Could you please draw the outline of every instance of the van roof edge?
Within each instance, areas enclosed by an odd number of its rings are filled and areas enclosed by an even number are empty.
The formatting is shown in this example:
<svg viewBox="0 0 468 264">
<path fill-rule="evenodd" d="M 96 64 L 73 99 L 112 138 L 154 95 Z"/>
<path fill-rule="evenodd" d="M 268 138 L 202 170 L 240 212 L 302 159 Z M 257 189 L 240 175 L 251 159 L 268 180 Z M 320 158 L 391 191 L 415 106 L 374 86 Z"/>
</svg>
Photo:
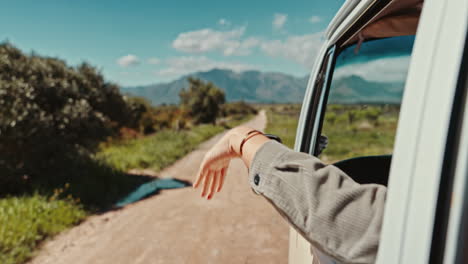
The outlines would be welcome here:
<svg viewBox="0 0 468 264">
<path fill-rule="evenodd" d="M 375 1 L 376 0 L 347 0 L 341 7 L 332 20 L 329 24 L 325 32 L 325 35 L 326 39 L 330 39 L 335 32 L 343 22 L 348 16 L 350 14 L 354 11 L 359 4 L 363 4 L 366 6 L 370 5 L 371 3 Z"/>
</svg>

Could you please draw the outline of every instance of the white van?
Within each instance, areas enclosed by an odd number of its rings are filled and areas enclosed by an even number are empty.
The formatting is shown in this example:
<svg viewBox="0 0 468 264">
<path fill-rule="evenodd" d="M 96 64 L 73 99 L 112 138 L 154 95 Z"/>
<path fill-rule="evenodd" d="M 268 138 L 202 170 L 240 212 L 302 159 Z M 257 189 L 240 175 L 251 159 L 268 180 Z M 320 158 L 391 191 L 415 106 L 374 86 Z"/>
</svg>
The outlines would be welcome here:
<svg viewBox="0 0 468 264">
<path fill-rule="evenodd" d="M 374 175 L 376 182 L 389 185 L 378 254 L 377 263 L 468 263 L 468 180 L 468 105 L 466 100 L 468 69 L 467 29 L 468 23 L 468 0 L 347 0 L 327 29 L 326 40 L 313 69 L 304 100 L 297 132 L 295 150 L 319 156 L 326 161 L 327 151 L 340 143 L 340 133 L 353 133 L 354 149 L 335 150 L 341 155 L 340 160 L 329 161 L 340 166 L 353 178 L 363 174 Z M 311 252 L 309 243 L 291 228 L 290 235 L 289 264 L 312 263 L 314 257 L 322 263 L 337 263 L 316 249 Z M 352 123 L 355 115 L 370 107 L 379 113 L 375 123 L 356 124 L 350 131 L 334 131 L 332 125 L 336 120 L 336 110 L 349 119 L 345 122 Z M 395 140 L 379 130 L 385 124 L 396 133 Z M 378 122 L 382 116 L 395 124 Z M 324 143 L 328 138 L 328 147 L 322 151 Z M 389 142 L 391 147 L 378 146 Z"/>
</svg>

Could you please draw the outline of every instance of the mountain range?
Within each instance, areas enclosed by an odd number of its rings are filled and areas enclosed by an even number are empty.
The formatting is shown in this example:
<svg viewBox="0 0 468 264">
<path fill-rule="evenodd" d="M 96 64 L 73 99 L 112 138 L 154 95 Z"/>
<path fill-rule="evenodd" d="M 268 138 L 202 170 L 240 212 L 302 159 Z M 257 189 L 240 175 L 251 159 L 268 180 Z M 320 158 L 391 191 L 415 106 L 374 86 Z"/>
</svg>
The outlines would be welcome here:
<svg viewBox="0 0 468 264">
<path fill-rule="evenodd" d="M 178 93 L 184 88 L 188 87 L 188 78 L 192 77 L 212 82 L 225 91 L 227 101 L 237 101 L 241 100 L 254 103 L 299 103 L 303 100 L 309 76 L 297 77 L 282 73 L 253 71 L 235 72 L 230 70 L 216 69 L 205 72 L 199 72 L 188 75 L 168 83 L 162 83 L 144 86 L 130 87 L 122 88 L 122 92 L 146 98 L 156 105 L 165 104 L 177 104 L 179 99 Z M 403 85 L 399 83 L 370 82 L 358 76 L 352 75 L 333 81 L 332 86 L 335 87 L 332 91 L 330 96 L 335 103 L 380 102 L 388 102 L 390 103 L 399 102 L 402 92 Z"/>
</svg>

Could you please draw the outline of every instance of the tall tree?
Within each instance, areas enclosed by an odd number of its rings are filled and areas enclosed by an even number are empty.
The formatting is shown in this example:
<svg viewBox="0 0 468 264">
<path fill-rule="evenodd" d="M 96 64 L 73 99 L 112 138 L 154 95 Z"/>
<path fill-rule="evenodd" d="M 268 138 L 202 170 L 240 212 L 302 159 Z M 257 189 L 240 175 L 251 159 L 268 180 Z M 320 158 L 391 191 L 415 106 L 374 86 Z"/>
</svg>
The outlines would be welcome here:
<svg viewBox="0 0 468 264">
<path fill-rule="evenodd" d="M 220 106 L 225 102 L 225 92 L 211 82 L 206 83 L 199 79 L 190 78 L 188 79 L 189 85 L 188 91 L 184 89 L 179 93 L 181 106 L 190 116 L 197 123 L 214 123 L 220 110 Z"/>
</svg>

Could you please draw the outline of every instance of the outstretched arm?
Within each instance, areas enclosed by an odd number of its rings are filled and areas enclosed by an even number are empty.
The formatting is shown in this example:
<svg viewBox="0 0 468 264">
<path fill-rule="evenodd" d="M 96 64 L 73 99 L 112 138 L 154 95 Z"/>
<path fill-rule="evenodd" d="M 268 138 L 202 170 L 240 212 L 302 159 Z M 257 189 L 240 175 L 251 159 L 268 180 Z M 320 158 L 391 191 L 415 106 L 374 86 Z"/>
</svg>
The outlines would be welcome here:
<svg viewBox="0 0 468 264">
<path fill-rule="evenodd" d="M 211 198 L 215 190 L 220 190 L 230 158 L 240 157 L 249 169 L 250 184 L 253 190 L 267 199 L 288 222 L 315 247 L 339 261 L 346 263 L 374 263 L 377 253 L 386 194 L 386 189 L 383 185 L 371 184 L 360 185 L 355 182 L 337 167 L 324 164 L 318 159 L 308 154 L 295 152 L 284 146 L 261 135 L 255 136 L 243 144 L 243 155 L 240 155 L 240 145 L 244 137 L 252 129 L 245 127 L 238 127 L 228 132 L 207 154 L 203 162 L 194 187 L 199 186 L 203 181 L 204 189 L 201 193 Z"/>
</svg>

